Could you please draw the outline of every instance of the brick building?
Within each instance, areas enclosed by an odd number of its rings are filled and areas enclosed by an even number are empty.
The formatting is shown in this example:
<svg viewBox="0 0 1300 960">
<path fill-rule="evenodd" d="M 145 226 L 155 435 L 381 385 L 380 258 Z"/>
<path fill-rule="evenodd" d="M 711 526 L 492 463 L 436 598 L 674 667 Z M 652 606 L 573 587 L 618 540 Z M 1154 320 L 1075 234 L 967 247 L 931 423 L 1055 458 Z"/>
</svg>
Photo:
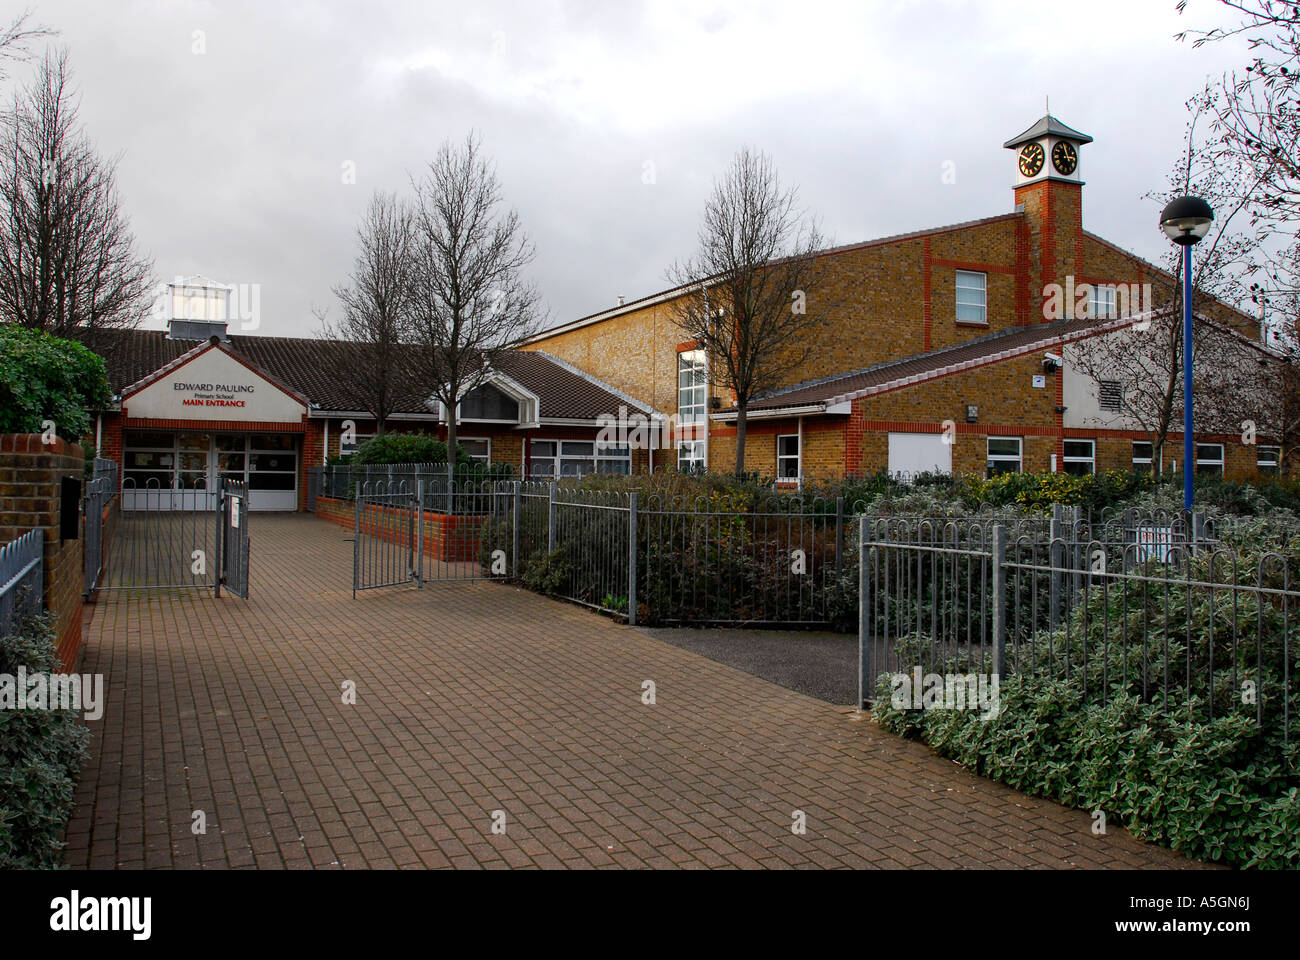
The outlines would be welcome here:
<svg viewBox="0 0 1300 960">
<path fill-rule="evenodd" d="M 96 413 L 95 450 L 121 465 L 122 509 L 155 508 L 186 509 L 210 506 L 202 495 L 168 496 L 167 491 L 215 491 L 222 477 L 248 482 L 252 510 L 296 510 L 306 507 L 307 469 L 352 449 L 376 432 L 374 416 L 360 405 L 345 373 L 357 358 L 352 344 L 310 339 L 231 335 L 224 319 L 175 317 L 165 330 L 131 330 L 104 334 L 97 343 L 107 362 L 113 408 Z M 518 475 L 532 477 L 593 472 L 626 473 L 651 466 L 652 451 L 596 446 L 600 415 L 623 406 L 647 414 L 650 408 L 569 364 L 540 352 L 510 351 L 500 357 L 486 381 L 461 399 L 457 442 L 474 461 L 510 465 Z M 445 419 L 436 401 L 412 384 L 399 384 L 385 428 L 391 432 L 426 432 L 446 439 Z"/>
<path fill-rule="evenodd" d="M 1150 463 L 1148 436 L 1116 414 L 1114 387 L 1083 376 L 1071 353 L 1082 338 L 1119 334 L 1133 323 L 1147 284 L 1152 304 L 1169 302 L 1175 279 L 1157 266 L 1084 229 L 1080 153 L 1093 139 L 1048 115 L 1004 144 L 1015 158 L 1014 208 L 1009 213 L 826 250 L 832 299 L 840 305 L 832 328 L 786 386 L 750 404 L 744 468 L 774 477 L 939 469 L 977 472 L 1011 470 L 1088 472 Z M 710 378 L 708 359 L 674 322 L 673 303 L 683 292 L 677 287 L 544 331 L 526 345 L 578 366 L 675 420 L 666 460 L 730 471 L 736 462 L 735 401 Z M 1198 436 L 1198 470 L 1248 475 L 1276 460 L 1276 447 L 1243 445 L 1233 436 Z M 1197 302 L 1198 312 L 1240 337 L 1260 342 L 1261 321 L 1207 298 Z M 1166 445 L 1165 470 L 1180 469 L 1170 450 L 1181 452 L 1181 433 Z"/>
</svg>

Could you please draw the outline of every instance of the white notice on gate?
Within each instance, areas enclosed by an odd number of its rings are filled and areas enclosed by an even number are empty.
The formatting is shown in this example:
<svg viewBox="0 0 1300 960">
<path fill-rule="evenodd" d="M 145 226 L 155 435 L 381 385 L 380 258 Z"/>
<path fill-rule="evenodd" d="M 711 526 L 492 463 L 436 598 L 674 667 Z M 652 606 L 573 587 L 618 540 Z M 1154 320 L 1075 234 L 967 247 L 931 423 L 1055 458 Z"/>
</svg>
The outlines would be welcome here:
<svg viewBox="0 0 1300 960">
<path fill-rule="evenodd" d="M 1169 550 L 1173 542 L 1172 527 L 1136 527 L 1135 532 L 1135 538 L 1137 546 L 1137 557 L 1139 562 L 1145 562 L 1150 559 L 1154 559 L 1160 562 L 1167 562 Z"/>
<path fill-rule="evenodd" d="M 237 529 L 240 524 L 240 510 L 241 498 L 237 497 L 231 497 L 231 523 L 232 527 Z"/>
</svg>

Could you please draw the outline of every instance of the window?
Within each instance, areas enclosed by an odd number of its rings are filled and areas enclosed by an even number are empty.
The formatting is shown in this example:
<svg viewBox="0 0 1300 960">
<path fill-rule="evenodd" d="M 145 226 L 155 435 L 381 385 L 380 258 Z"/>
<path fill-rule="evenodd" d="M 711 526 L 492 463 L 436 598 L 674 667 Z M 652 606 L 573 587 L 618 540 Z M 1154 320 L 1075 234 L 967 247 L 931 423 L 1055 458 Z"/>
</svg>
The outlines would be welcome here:
<svg viewBox="0 0 1300 960">
<path fill-rule="evenodd" d="M 986 289 L 987 279 L 985 274 L 958 270 L 956 274 L 956 320 L 962 323 L 987 324 L 986 297 Z"/>
<path fill-rule="evenodd" d="M 464 450 L 465 454 L 472 462 L 487 465 L 490 461 L 490 452 L 491 448 L 490 439 L 486 438 L 467 438 L 457 437 L 457 446 Z"/>
<path fill-rule="evenodd" d="M 618 447 L 611 444 L 602 444 L 598 442 L 596 446 L 596 464 L 598 473 L 610 474 L 631 475 L 631 447 Z"/>
<path fill-rule="evenodd" d="M 1099 407 L 1102 412 L 1119 413 L 1122 407 L 1124 393 L 1122 383 L 1116 380 L 1101 380 L 1098 384 Z"/>
<path fill-rule="evenodd" d="M 175 434 L 166 433 L 124 430 L 123 488 L 127 490 L 136 489 L 174 489 L 175 447 Z"/>
<path fill-rule="evenodd" d="M 1092 284 L 1089 300 L 1090 317 L 1100 319 L 1117 319 L 1119 315 L 1116 302 L 1116 287 L 1112 285 L 1102 285 Z"/>
<path fill-rule="evenodd" d="M 1134 469 L 1143 473 L 1149 473 L 1152 462 L 1153 452 L 1153 444 L 1148 441 L 1134 441 L 1132 445 L 1132 464 Z M 1163 473 L 1163 452 L 1162 452 L 1159 472 Z"/>
<path fill-rule="evenodd" d="M 678 413 L 679 423 L 685 425 L 704 423 L 708 399 L 707 378 L 705 355 L 703 350 L 683 351 L 678 354 L 678 372 L 679 380 Z"/>
<path fill-rule="evenodd" d="M 1009 473 L 1017 473 L 1022 471 L 1021 450 L 1022 438 L 989 437 L 987 443 L 987 472 L 990 477 L 998 474 Z"/>
<path fill-rule="evenodd" d="M 1196 472 L 1198 476 L 1222 476 L 1224 468 L 1224 446 L 1220 444 L 1196 444 Z"/>
<path fill-rule="evenodd" d="M 558 442 L 549 440 L 531 440 L 529 444 L 529 477 L 552 477 L 557 475 L 557 460 Z"/>
<path fill-rule="evenodd" d="M 678 469 L 683 471 L 704 470 L 706 466 L 706 453 L 705 440 L 679 440 L 678 445 Z"/>
<path fill-rule="evenodd" d="M 486 420 L 516 422 L 519 420 L 519 403 L 491 385 L 482 385 L 465 394 L 460 401 L 460 419 L 465 420 Z"/>
<path fill-rule="evenodd" d="M 1091 440 L 1074 440 L 1066 439 L 1063 443 L 1063 467 L 1065 473 L 1080 476 L 1089 475 L 1095 473 L 1095 443 Z"/>
<path fill-rule="evenodd" d="M 792 435 L 778 435 L 777 440 L 777 478 L 783 480 L 796 480 L 801 476 L 800 451 L 800 438 L 798 434 Z"/>
<path fill-rule="evenodd" d="M 1280 457 L 1280 446 L 1259 446 L 1257 452 L 1257 470 L 1262 474 L 1275 474 L 1279 473 Z"/>
<path fill-rule="evenodd" d="M 530 463 L 530 478 L 584 476 L 594 473 L 620 474 L 627 475 L 631 473 L 631 448 L 600 444 L 592 440 L 532 440 L 529 447 Z"/>
</svg>

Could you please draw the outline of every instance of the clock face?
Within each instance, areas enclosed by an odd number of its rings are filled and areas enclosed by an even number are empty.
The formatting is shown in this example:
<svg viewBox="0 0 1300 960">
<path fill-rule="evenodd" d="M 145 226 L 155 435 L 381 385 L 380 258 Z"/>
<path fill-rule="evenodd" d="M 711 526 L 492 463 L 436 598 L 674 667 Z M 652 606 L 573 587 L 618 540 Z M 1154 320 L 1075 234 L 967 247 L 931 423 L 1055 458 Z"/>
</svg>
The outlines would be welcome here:
<svg viewBox="0 0 1300 960">
<path fill-rule="evenodd" d="M 1036 177 L 1043 168 L 1045 157 L 1044 150 L 1041 144 L 1035 142 L 1024 145 L 1019 156 L 1019 168 L 1022 175 L 1028 178 Z"/>
<path fill-rule="evenodd" d="M 1054 146 L 1052 152 L 1052 162 L 1056 171 L 1063 175 L 1068 176 L 1073 173 L 1077 166 L 1078 159 L 1076 149 L 1071 143 L 1064 141 L 1058 141 Z"/>
</svg>

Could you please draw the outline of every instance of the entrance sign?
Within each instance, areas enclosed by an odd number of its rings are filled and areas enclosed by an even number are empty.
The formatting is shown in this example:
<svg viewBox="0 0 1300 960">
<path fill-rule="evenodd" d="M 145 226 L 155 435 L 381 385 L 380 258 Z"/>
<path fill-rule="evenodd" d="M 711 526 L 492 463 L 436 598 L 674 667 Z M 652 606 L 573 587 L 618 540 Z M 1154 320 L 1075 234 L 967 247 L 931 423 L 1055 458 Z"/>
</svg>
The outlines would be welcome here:
<svg viewBox="0 0 1300 960">
<path fill-rule="evenodd" d="M 129 419 L 162 419 L 278 422 L 300 424 L 308 410 L 302 402 L 218 347 L 212 347 L 122 399 Z"/>
<path fill-rule="evenodd" d="M 1153 559 L 1163 563 L 1168 561 L 1169 552 L 1174 542 L 1172 527 L 1167 526 L 1158 527 L 1135 527 L 1135 541 L 1137 545 L 1137 555 L 1138 563 Z"/>
</svg>

